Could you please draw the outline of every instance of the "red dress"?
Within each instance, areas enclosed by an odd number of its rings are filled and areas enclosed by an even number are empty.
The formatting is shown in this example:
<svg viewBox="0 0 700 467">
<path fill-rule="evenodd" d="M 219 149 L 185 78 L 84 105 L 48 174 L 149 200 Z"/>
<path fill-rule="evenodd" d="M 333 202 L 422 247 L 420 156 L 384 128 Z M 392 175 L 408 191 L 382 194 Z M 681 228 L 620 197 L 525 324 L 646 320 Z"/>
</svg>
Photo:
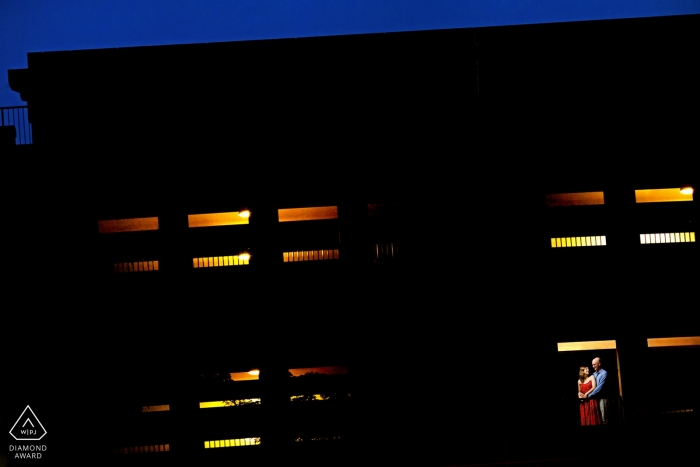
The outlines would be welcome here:
<svg viewBox="0 0 700 467">
<path fill-rule="evenodd" d="M 601 424 L 601 420 L 598 399 L 591 399 L 585 398 L 580 400 L 580 413 L 581 425 L 597 425 Z M 592 386 L 592 382 L 588 382 L 580 385 L 580 392 L 584 393 L 584 394 L 590 390 Z"/>
</svg>

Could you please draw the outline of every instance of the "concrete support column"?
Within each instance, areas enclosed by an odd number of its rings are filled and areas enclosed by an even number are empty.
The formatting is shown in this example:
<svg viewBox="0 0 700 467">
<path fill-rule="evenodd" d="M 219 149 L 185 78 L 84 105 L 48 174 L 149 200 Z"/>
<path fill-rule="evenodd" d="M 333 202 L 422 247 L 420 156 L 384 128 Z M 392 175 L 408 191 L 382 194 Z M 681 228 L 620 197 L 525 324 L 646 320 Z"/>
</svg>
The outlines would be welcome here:
<svg viewBox="0 0 700 467">
<path fill-rule="evenodd" d="M 174 204 L 172 209 L 160 212 L 158 217 L 159 233 L 161 237 L 159 256 L 159 268 L 162 274 L 173 275 L 180 275 L 185 273 L 192 268 L 192 260 L 189 249 L 186 247 L 188 240 L 187 236 L 189 227 L 187 213 L 185 210 Z"/>
<path fill-rule="evenodd" d="M 279 246 L 277 225 L 278 223 L 278 210 L 276 204 L 272 203 L 261 202 L 250 206 L 251 214 L 249 221 L 252 232 L 250 250 L 252 256 L 250 265 L 257 270 L 268 270 L 274 268 L 282 262 L 281 252 Z"/>
<path fill-rule="evenodd" d="M 262 391 L 261 398 L 261 405 L 263 409 L 264 425 L 264 431 L 261 435 L 261 444 L 264 448 L 265 456 L 277 459 L 281 449 L 285 449 L 293 440 L 289 432 L 288 413 L 289 400 L 288 387 L 288 369 L 283 362 L 276 360 L 267 363 L 261 368 L 260 379 Z"/>
<path fill-rule="evenodd" d="M 339 235 L 342 259 L 346 266 L 357 267 L 372 263 L 372 253 L 371 246 L 368 242 L 366 225 L 367 221 L 367 204 L 363 202 L 343 202 L 338 205 L 339 227 Z"/>
<path fill-rule="evenodd" d="M 623 398 L 624 417 L 623 422 L 627 424 L 638 425 L 646 425 L 649 420 L 648 396 L 646 389 L 650 387 L 648 383 L 649 371 L 648 347 L 646 338 L 638 336 L 633 338 L 629 337 L 616 338 L 618 358 L 618 374 L 620 385 L 620 393 Z"/>
</svg>

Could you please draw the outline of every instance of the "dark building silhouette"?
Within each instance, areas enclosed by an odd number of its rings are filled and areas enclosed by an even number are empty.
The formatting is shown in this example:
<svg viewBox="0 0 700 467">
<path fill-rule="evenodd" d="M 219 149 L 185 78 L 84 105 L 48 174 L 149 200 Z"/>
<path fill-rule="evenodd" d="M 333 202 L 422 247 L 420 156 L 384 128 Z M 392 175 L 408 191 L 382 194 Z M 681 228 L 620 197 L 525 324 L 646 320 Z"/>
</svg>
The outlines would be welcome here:
<svg viewBox="0 0 700 467">
<path fill-rule="evenodd" d="M 15 189 L 11 218 L 15 290 L 32 290 L 33 306 L 51 315 L 32 325 L 60 335 L 62 345 L 36 344 L 42 375 L 22 370 L 31 388 L 49 374 L 54 425 L 88 411 L 103 429 L 83 431 L 86 454 L 120 464 L 169 462 L 263 464 L 279 457 L 327 466 L 371 462 L 447 465 L 526 463 L 573 465 L 655 459 L 666 464 L 683 460 L 697 431 L 697 393 L 688 389 L 698 346 L 652 347 L 648 339 L 700 336 L 693 317 L 697 309 L 697 201 L 661 202 L 655 196 L 676 198 L 684 184 L 697 186 L 698 68 L 694 60 L 700 32 L 697 16 L 509 27 L 28 54 L 28 69 L 9 71 L 10 84 L 28 104 L 34 144 L 15 151 L 12 164 L 24 190 Z M 619 412 L 611 426 L 581 427 L 573 381 L 578 368 L 601 356 Z M 234 381 L 252 369 L 260 369 L 259 380 Z M 337 374 L 289 376 L 298 368 Z M 54 451 L 80 458 L 67 441 Z M 227 407 L 199 408 L 202 402 L 229 401 Z M 253 214 L 246 221 L 236 215 L 247 208 Z M 70 388 L 65 400 L 57 396 L 57 388 Z"/>
</svg>

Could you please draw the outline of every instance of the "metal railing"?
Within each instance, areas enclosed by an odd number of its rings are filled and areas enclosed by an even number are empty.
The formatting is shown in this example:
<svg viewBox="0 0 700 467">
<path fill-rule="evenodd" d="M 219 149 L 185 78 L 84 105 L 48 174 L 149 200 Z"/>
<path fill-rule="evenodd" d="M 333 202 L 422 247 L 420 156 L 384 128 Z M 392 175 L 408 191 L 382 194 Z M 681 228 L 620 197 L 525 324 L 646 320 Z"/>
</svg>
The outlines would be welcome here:
<svg viewBox="0 0 700 467">
<path fill-rule="evenodd" d="M 0 126 L 15 126 L 15 145 L 21 145 L 32 144 L 32 129 L 28 119 L 28 111 L 27 106 L 14 106 L 10 107 L 0 107 Z"/>
</svg>

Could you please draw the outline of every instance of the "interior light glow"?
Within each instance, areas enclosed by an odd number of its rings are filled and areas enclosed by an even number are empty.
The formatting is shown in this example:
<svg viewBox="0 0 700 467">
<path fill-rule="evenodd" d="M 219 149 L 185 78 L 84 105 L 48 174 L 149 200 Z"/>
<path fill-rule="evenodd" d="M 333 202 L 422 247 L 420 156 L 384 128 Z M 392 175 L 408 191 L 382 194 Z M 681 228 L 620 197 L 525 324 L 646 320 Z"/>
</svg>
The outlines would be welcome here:
<svg viewBox="0 0 700 467">
<path fill-rule="evenodd" d="M 652 244 L 685 243 L 695 243 L 695 232 L 674 232 L 672 233 L 648 234 L 640 234 L 640 244 Z"/>
<path fill-rule="evenodd" d="M 555 238 L 550 238 L 550 243 L 552 248 L 575 247 L 606 246 L 606 236 L 589 236 L 587 237 L 577 237 Z"/>
<path fill-rule="evenodd" d="M 103 220 L 98 220 L 98 231 L 100 234 L 111 233 L 128 232 L 145 231 L 158 230 L 159 226 L 158 221 L 158 217 L 151 217 L 147 218 L 135 218 L 125 219 Z"/>
<path fill-rule="evenodd" d="M 593 205 L 604 205 L 604 194 L 601 190 L 600 192 L 563 193 L 551 194 L 546 194 L 546 202 L 548 207 L 574 206 Z"/>
<path fill-rule="evenodd" d="M 259 375 L 252 375 L 247 371 L 243 372 L 234 372 L 230 373 L 230 376 L 232 381 L 246 381 L 257 380 L 259 379 Z"/>
<path fill-rule="evenodd" d="M 258 369 L 251 369 L 248 373 L 249 375 L 258 376 L 259 376 L 260 372 L 260 370 Z"/>
<path fill-rule="evenodd" d="M 591 350 L 595 350 L 616 349 L 616 340 L 608 340 L 606 341 L 596 341 L 574 342 L 563 342 L 557 344 L 559 352 L 570 351 Z"/>
<path fill-rule="evenodd" d="M 249 404 L 259 404 L 261 400 L 260 398 L 252 398 L 250 399 L 244 399 L 228 401 L 216 401 L 200 402 L 199 405 L 200 409 L 211 408 L 223 408 Z"/>
<path fill-rule="evenodd" d="M 648 341 L 648 347 L 669 347 L 692 346 L 700 346 L 700 336 L 693 336 L 691 337 L 684 337 L 662 338 L 650 338 L 646 341 Z"/>
<path fill-rule="evenodd" d="M 248 216 L 241 215 L 241 212 L 222 212 L 220 213 L 194 214 L 188 215 L 188 227 L 193 228 L 208 227 L 234 225 L 244 225 L 249 223 L 248 218 L 250 214 L 248 211 Z"/>
<path fill-rule="evenodd" d="M 242 209 L 242 210 L 238 212 L 238 216 L 239 216 L 242 218 L 247 219 L 249 218 L 251 214 L 250 210 L 246 209 Z"/>
<path fill-rule="evenodd" d="M 693 200 L 692 191 L 689 193 L 685 193 L 679 188 L 669 188 L 665 189 L 635 190 L 636 203 L 674 202 L 691 201 Z"/>
<path fill-rule="evenodd" d="M 289 369 L 289 371 L 293 377 L 302 376 L 311 373 L 315 373 L 329 375 L 344 374 L 348 373 L 348 366 L 327 366 L 325 367 L 315 367 L 295 368 Z"/>
<path fill-rule="evenodd" d="M 279 222 L 305 221 L 314 220 L 334 219 L 338 218 L 338 211 L 337 206 L 326 206 L 322 207 L 295 208 L 285 209 L 278 209 L 278 216 Z"/>
<path fill-rule="evenodd" d="M 152 412 L 169 411 L 170 409 L 169 405 L 154 405 L 150 406 L 143 406 L 142 408 L 142 412 L 146 413 L 147 412 Z"/>
</svg>

